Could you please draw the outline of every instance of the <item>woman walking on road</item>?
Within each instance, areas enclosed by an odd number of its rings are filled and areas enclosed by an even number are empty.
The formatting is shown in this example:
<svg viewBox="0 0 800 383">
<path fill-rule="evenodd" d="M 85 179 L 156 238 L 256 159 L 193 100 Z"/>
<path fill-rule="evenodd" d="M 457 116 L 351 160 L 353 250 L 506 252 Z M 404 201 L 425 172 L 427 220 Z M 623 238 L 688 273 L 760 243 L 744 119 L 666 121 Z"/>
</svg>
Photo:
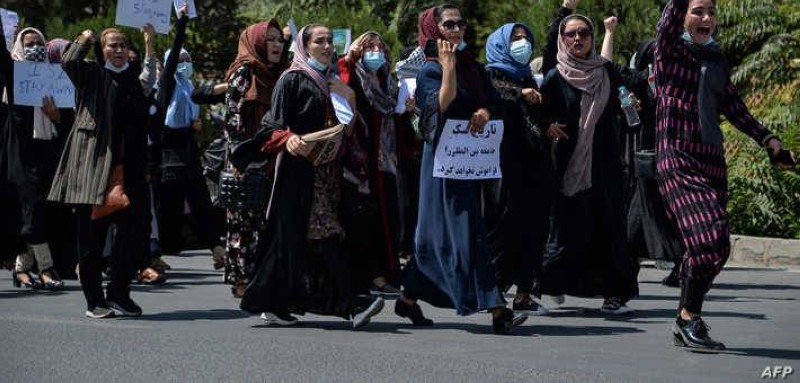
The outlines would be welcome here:
<svg viewBox="0 0 800 383">
<path fill-rule="evenodd" d="M 350 320 L 354 328 L 363 326 L 384 307 L 383 299 L 357 295 L 351 279 L 348 255 L 342 249 L 344 230 L 339 217 L 342 175 L 342 164 L 336 151 L 319 152 L 320 146 L 335 147 L 351 129 L 340 113 L 355 113 L 355 95 L 349 87 L 334 77 L 332 69 L 333 43 L 331 32 L 326 26 L 312 24 L 301 29 L 295 39 L 295 51 L 291 67 L 283 73 L 275 86 L 270 110 L 262 119 L 262 128 L 251 141 L 241 144 L 231 156 L 238 170 L 244 170 L 248 164 L 263 161 L 265 155 L 276 156 L 274 181 L 266 215 L 266 226 L 260 233 L 256 263 L 240 305 L 243 310 L 253 313 L 261 313 L 265 323 L 272 325 L 294 325 L 299 322 L 292 314 L 312 313 L 337 316 Z M 326 130 L 332 135 L 320 141 L 309 141 L 307 135 Z M 334 111 L 333 94 L 341 96 L 346 104 Z"/>
<path fill-rule="evenodd" d="M 681 293 L 678 316 L 673 326 L 674 344 L 703 350 L 725 350 L 724 344 L 710 337 L 707 326 L 701 318 L 703 301 L 714 279 L 722 269 L 730 254 L 729 223 L 726 205 L 728 199 L 727 168 L 724 155 L 723 136 L 719 124 L 719 115 L 723 113 L 731 123 L 766 148 L 771 157 L 777 157 L 782 151 L 781 141 L 751 116 L 731 81 L 727 65 L 718 45 L 713 38 L 717 25 L 715 0 L 671 0 L 667 5 L 658 26 L 655 55 L 657 110 L 657 167 L 660 190 L 679 229 L 685 248 L 681 269 Z"/>
</svg>

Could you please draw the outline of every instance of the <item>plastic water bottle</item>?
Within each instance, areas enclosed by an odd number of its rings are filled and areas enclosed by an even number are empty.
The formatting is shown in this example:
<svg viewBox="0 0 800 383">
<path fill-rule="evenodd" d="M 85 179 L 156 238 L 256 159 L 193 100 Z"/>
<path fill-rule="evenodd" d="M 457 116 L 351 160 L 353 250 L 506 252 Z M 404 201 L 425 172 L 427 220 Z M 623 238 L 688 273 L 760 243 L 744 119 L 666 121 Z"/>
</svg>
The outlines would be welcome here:
<svg viewBox="0 0 800 383">
<path fill-rule="evenodd" d="M 619 96 L 622 108 L 624 110 L 628 126 L 635 126 L 640 124 L 641 122 L 640 118 L 636 110 L 636 107 L 631 94 L 625 86 L 621 86 L 618 88 L 619 92 Z"/>
</svg>

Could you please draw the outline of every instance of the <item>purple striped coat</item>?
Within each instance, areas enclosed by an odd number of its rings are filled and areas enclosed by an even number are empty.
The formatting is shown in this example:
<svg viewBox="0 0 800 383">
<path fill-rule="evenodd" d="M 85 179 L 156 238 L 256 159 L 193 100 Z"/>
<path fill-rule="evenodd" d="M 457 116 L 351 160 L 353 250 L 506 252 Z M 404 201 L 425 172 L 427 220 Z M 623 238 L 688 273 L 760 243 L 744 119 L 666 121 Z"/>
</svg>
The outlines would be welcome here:
<svg viewBox="0 0 800 383">
<path fill-rule="evenodd" d="M 698 89 L 702 65 L 682 40 L 684 18 L 687 12 L 688 0 L 671 0 L 667 5 L 658 26 L 655 53 L 655 62 L 657 105 L 656 115 L 657 145 L 657 169 L 659 177 L 659 188 L 667 204 L 671 217 L 677 224 L 686 250 L 681 268 L 682 276 L 692 279 L 712 280 L 720 272 L 730 253 L 729 226 L 726 204 L 728 199 L 727 168 L 722 145 L 707 144 L 702 141 L 700 121 L 698 111 Z M 751 116 L 733 84 L 727 79 L 724 99 L 719 101 L 720 110 L 733 125 L 760 143 L 771 133 Z"/>
</svg>

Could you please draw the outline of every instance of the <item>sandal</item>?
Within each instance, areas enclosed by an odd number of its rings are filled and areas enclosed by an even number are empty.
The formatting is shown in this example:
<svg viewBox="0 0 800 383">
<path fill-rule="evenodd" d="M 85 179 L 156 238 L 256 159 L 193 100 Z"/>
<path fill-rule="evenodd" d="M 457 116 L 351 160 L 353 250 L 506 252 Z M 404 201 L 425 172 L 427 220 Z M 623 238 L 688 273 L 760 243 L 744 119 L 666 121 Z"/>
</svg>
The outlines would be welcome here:
<svg viewBox="0 0 800 383">
<path fill-rule="evenodd" d="M 18 288 L 22 287 L 31 289 L 35 289 L 41 287 L 40 283 L 35 280 L 29 272 L 17 272 L 15 269 L 12 273 L 12 278 L 14 286 Z M 18 276 L 22 275 L 27 276 L 27 281 L 21 280 Z"/>
<path fill-rule="evenodd" d="M 137 279 L 138 283 L 149 284 L 162 284 L 166 281 L 166 277 L 162 274 L 158 273 L 154 268 L 149 267 L 144 269 L 138 274 Z"/>
<path fill-rule="evenodd" d="M 60 277 L 53 267 L 40 271 L 39 278 L 44 288 L 50 290 L 59 290 L 63 288 L 64 284 Z"/>
</svg>

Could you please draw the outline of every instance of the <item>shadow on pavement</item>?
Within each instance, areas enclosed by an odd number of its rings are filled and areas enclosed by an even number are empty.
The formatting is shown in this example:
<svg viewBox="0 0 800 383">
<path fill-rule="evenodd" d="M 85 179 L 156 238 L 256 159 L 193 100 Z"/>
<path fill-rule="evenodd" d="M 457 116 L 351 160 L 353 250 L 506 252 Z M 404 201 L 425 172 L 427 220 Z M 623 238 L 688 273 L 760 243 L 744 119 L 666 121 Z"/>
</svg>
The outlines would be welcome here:
<svg viewBox="0 0 800 383">
<path fill-rule="evenodd" d="M 708 311 L 703 310 L 703 318 L 723 317 L 738 318 L 756 320 L 764 320 L 768 319 L 766 315 L 762 314 L 758 314 L 739 312 Z M 676 316 L 676 309 L 649 309 L 637 310 L 635 316 L 639 318 L 665 318 L 674 319 Z"/>
<path fill-rule="evenodd" d="M 144 315 L 139 319 L 149 321 L 180 321 L 203 320 L 230 320 L 246 318 L 251 315 L 240 310 L 230 309 L 210 309 L 208 310 L 182 310 L 158 313 L 150 315 Z"/>
<path fill-rule="evenodd" d="M 768 285 L 760 284 L 742 284 L 720 283 L 715 283 L 712 285 L 712 289 L 737 290 L 751 290 L 749 289 L 758 290 L 800 290 L 800 286 L 767 284 Z"/>
<path fill-rule="evenodd" d="M 739 355 L 743 356 L 758 357 L 764 357 L 770 359 L 796 360 L 800 360 L 800 350 L 771 349 L 765 348 L 729 348 L 722 353 L 726 354 Z"/>
</svg>

